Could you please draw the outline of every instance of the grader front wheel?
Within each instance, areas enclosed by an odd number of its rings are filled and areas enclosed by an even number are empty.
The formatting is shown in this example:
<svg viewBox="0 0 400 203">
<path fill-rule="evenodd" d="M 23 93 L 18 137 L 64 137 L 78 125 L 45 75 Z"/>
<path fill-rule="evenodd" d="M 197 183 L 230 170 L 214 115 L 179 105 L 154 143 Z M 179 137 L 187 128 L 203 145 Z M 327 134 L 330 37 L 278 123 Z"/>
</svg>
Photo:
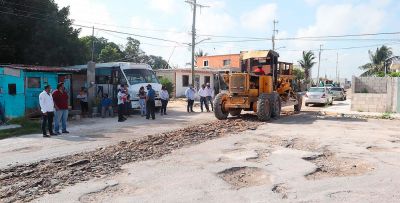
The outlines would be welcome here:
<svg viewBox="0 0 400 203">
<path fill-rule="evenodd" d="M 239 116 L 241 113 L 242 109 L 232 109 L 234 110 L 230 110 L 229 113 L 231 116 Z"/>
<path fill-rule="evenodd" d="M 215 98 L 214 103 L 214 114 L 216 118 L 220 120 L 224 120 L 227 119 L 229 112 L 225 111 L 224 105 L 227 100 L 227 94 L 223 93 L 219 93 Z"/>
<path fill-rule="evenodd" d="M 279 94 L 275 93 L 276 94 L 273 94 L 272 108 L 271 117 L 275 118 L 279 118 L 281 113 L 281 99 Z"/>
<path fill-rule="evenodd" d="M 269 121 L 271 117 L 271 99 L 270 95 L 266 94 L 263 94 L 259 96 L 257 104 L 257 115 L 259 120 L 262 121 Z"/>
</svg>

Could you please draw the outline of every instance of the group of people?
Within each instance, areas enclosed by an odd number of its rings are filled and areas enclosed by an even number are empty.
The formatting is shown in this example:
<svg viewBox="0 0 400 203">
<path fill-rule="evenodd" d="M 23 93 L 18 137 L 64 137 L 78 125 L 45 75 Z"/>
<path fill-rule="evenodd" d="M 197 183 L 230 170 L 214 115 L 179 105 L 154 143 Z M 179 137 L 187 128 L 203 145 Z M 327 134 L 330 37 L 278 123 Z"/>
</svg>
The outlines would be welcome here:
<svg viewBox="0 0 400 203">
<path fill-rule="evenodd" d="M 42 116 L 42 123 L 41 127 L 43 135 L 43 137 L 47 137 L 60 135 L 62 133 L 69 133 L 67 130 L 68 106 L 68 102 L 69 98 L 67 91 L 65 91 L 64 83 L 59 83 L 56 90 L 52 93 L 50 85 L 46 85 L 44 90 L 39 96 L 39 102 L 41 110 Z M 60 133 L 60 123 L 63 130 Z M 53 129 L 53 119 L 54 121 L 54 132 Z"/>
<path fill-rule="evenodd" d="M 208 112 L 210 112 L 209 105 L 210 104 L 211 105 L 211 109 L 212 111 L 214 110 L 213 105 L 213 98 L 214 92 L 209 83 L 205 84 L 203 84 L 199 90 L 197 92 L 200 98 L 200 102 L 201 112 L 203 112 L 204 111 L 203 106 L 204 105 L 207 111 Z M 194 102 L 196 95 L 196 91 L 193 86 L 194 85 L 189 85 L 189 88 L 185 91 L 185 95 L 187 99 L 187 112 L 194 112 L 193 108 Z"/>
<path fill-rule="evenodd" d="M 154 121 L 155 117 L 155 112 L 156 92 L 152 87 L 150 83 L 146 86 L 147 92 L 144 87 L 140 87 L 138 94 L 139 98 L 140 111 L 142 117 L 146 116 L 146 119 L 150 119 L 150 116 Z M 126 120 L 126 117 L 124 117 L 124 112 L 128 113 L 127 112 L 131 105 L 130 97 L 128 91 L 127 86 L 122 85 L 117 95 L 118 103 L 118 122 L 122 122 Z M 159 93 L 162 105 L 160 111 L 160 116 L 166 115 L 167 106 L 169 99 L 169 94 L 165 86 L 162 86 L 161 92 Z"/>
</svg>

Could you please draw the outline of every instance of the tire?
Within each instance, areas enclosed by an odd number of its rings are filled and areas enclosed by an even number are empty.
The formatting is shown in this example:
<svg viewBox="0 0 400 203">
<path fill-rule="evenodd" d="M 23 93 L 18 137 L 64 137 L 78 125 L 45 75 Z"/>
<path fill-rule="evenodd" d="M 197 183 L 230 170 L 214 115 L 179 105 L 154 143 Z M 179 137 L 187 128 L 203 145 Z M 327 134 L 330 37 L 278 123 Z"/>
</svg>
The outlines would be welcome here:
<svg viewBox="0 0 400 203">
<path fill-rule="evenodd" d="M 220 93 L 215 97 L 214 102 L 214 114 L 216 118 L 220 120 L 224 120 L 227 119 L 229 112 L 225 112 L 223 106 L 227 99 L 227 94 L 223 93 Z"/>
<path fill-rule="evenodd" d="M 273 98 L 271 105 L 271 109 L 272 109 L 271 113 L 271 117 L 274 118 L 279 118 L 281 113 L 281 99 L 279 94 L 278 93 L 274 93 L 272 98 Z"/>
<path fill-rule="evenodd" d="M 257 106 L 257 115 L 259 120 L 262 121 L 269 121 L 271 118 L 271 96 L 268 94 L 261 94 L 258 99 Z"/>
<path fill-rule="evenodd" d="M 300 112 L 302 108 L 302 96 L 298 94 L 297 96 L 298 104 L 294 105 L 294 111 L 296 112 Z M 307 103 L 304 104 L 307 106 L 309 106 L 309 104 Z"/>
<path fill-rule="evenodd" d="M 229 114 L 232 116 L 239 116 L 241 113 L 242 109 L 233 109 L 229 111 Z"/>
</svg>

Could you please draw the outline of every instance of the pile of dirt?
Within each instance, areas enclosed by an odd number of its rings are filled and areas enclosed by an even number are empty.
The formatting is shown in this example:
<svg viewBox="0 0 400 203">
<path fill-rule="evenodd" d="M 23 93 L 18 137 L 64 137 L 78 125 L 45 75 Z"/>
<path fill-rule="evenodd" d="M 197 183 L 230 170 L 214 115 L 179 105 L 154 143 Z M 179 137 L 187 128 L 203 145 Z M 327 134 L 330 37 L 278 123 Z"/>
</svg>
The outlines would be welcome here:
<svg viewBox="0 0 400 203">
<path fill-rule="evenodd" d="M 313 163 L 317 166 L 316 170 L 310 173 L 305 175 L 306 178 L 310 180 L 320 179 L 330 177 L 334 177 L 355 176 L 362 175 L 374 169 L 371 165 L 363 161 L 357 159 L 351 158 L 338 157 L 331 152 L 327 151 L 323 153 L 318 155 L 307 157 L 302 158 Z"/>
<path fill-rule="evenodd" d="M 71 185 L 97 177 L 98 178 L 110 175 L 121 170 L 121 165 L 131 162 L 141 161 L 151 159 L 156 159 L 171 152 L 176 149 L 191 145 L 200 143 L 230 134 L 238 133 L 248 130 L 255 130 L 261 123 L 253 116 L 245 116 L 241 118 L 219 121 L 215 121 L 170 132 L 145 137 L 139 140 L 123 141 L 118 144 L 98 149 L 94 151 L 80 153 L 63 157 L 40 161 L 35 163 L 16 166 L 9 168 L 0 170 L 0 202 L 29 201 L 39 197 L 47 193 L 51 194 L 59 192 L 64 187 Z"/>
</svg>

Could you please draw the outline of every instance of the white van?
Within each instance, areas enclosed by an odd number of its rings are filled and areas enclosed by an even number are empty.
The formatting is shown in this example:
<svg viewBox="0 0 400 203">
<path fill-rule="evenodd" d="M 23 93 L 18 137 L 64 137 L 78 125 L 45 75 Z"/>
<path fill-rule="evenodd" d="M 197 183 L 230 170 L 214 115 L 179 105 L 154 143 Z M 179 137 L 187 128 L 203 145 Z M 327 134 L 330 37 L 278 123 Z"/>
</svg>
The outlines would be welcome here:
<svg viewBox="0 0 400 203">
<path fill-rule="evenodd" d="M 151 67 L 147 64 L 143 64 L 124 62 L 111 62 L 109 63 L 97 63 L 95 66 L 95 76 L 96 96 L 100 97 L 107 93 L 116 103 L 116 96 L 121 84 L 128 85 L 128 89 L 130 96 L 131 104 L 133 109 L 137 109 L 140 108 L 138 94 L 140 87 L 144 87 L 147 92 L 146 85 L 151 84 L 156 93 L 156 99 L 155 103 L 157 108 L 161 107 L 161 101 L 159 95 L 162 86 L 159 82 L 154 72 Z M 87 65 L 80 65 L 78 66 L 67 67 L 70 68 L 79 69 L 85 74 L 87 69 Z M 85 85 L 87 88 L 88 84 Z"/>
</svg>

